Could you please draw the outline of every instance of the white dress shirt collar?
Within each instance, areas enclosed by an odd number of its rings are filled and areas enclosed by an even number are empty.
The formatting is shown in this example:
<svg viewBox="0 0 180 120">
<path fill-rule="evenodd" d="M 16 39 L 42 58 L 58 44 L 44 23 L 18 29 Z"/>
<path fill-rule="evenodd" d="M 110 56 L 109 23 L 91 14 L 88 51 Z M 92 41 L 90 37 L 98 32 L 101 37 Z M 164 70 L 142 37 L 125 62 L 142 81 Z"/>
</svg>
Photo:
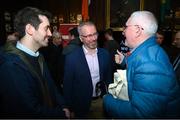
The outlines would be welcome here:
<svg viewBox="0 0 180 120">
<path fill-rule="evenodd" d="M 16 49 L 17 48 L 32 56 L 37 57 L 39 56 L 39 52 L 38 51 L 36 52 L 33 51 L 28 48 L 22 44 L 18 41 L 16 45 Z"/>
</svg>

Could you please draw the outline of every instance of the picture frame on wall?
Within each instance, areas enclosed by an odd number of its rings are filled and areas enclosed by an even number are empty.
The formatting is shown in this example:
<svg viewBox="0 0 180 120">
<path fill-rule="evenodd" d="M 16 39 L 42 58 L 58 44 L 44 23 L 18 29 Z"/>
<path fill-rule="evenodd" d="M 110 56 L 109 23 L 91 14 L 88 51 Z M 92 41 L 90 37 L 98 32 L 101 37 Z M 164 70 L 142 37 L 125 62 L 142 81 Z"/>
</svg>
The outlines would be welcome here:
<svg viewBox="0 0 180 120">
<path fill-rule="evenodd" d="M 123 25 L 124 27 L 125 23 L 131 14 L 133 12 L 139 10 L 143 10 L 144 4 L 144 0 L 117 0 L 119 1 L 115 0 L 106 0 L 106 18 L 107 16 L 106 21 L 107 21 L 106 25 L 106 28 L 111 28 L 115 30 L 116 31 L 122 31 L 123 29 Z"/>
</svg>

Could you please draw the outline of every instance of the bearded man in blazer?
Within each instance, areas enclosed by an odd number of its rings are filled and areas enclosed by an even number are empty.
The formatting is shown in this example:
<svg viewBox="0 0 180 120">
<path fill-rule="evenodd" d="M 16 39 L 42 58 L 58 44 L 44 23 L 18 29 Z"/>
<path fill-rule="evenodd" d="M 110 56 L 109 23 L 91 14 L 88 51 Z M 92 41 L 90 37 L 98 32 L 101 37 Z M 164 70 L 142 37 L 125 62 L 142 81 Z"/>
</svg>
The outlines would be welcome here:
<svg viewBox="0 0 180 120">
<path fill-rule="evenodd" d="M 80 37 L 81 42 L 83 43 L 82 47 L 80 47 L 71 53 L 66 56 L 65 61 L 65 65 L 63 89 L 66 102 L 73 114 L 74 114 L 75 118 L 87 118 L 88 113 L 90 108 L 92 99 L 95 98 L 99 97 L 99 93 L 97 93 L 96 89 L 96 85 L 99 81 L 103 81 L 108 85 L 112 80 L 111 65 L 109 52 L 102 48 L 97 48 L 97 41 L 98 35 L 95 24 L 94 23 L 87 21 L 89 22 L 83 22 L 78 26 L 78 30 Z"/>
</svg>

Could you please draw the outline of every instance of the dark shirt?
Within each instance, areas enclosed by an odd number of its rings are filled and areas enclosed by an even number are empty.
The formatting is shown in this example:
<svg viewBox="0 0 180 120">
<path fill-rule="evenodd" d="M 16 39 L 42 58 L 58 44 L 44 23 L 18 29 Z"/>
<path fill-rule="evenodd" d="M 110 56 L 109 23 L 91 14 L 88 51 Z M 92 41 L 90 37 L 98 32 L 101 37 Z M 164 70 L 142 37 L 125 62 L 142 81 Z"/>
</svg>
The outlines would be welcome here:
<svg viewBox="0 0 180 120">
<path fill-rule="evenodd" d="M 111 59 L 112 64 L 112 68 L 113 72 L 115 72 L 117 67 L 116 63 L 115 62 L 115 54 L 117 53 L 117 49 L 118 51 L 120 47 L 117 41 L 113 40 L 109 40 L 105 42 L 104 47 L 105 49 L 109 51 Z"/>
<path fill-rule="evenodd" d="M 58 93 L 47 68 L 46 64 L 44 64 L 43 58 L 41 55 L 38 57 L 34 57 L 30 56 L 24 52 L 16 48 L 13 45 L 9 46 L 9 45 L 5 47 L 5 51 L 1 52 L 0 53 L 0 74 L 1 78 L 0 83 L 0 117 L 3 118 L 55 118 L 53 117 L 60 118 L 65 118 L 64 113 L 62 110 L 64 107 L 64 100 L 62 96 Z M 38 59 L 42 60 L 38 66 Z M 41 72 L 41 68 L 43 68 L 43 73 L 39 73 Z"/>
<path fill-rule="evenodd" d="M 61 45 L 57 46 L 55 45 L 51 42 L 50 41 L 48 47 L 41 48 L 39 51 L 41 52 L 39 53 L 42 53 L 48 66 L 50 73 L 60 93 L 61 92 L 62 94 L 62 89 L 61 85 L 63 81 L 64 64 L 64 56 L 62 54 L 62 49 L 63 49 Z"/>
<path fill-rule="evenodd" d="M 180 48 L 174 47 L 176 46 L 168 45 L 170 46 L 166 45 L 162 45 L 161 47 L 164 49 L 167 54 L 169 58 L 171 63 L 173 64 L 174 61 L 178 55 L 180 50 Z"/>
<path fill-rule="evenodd" d="M 34 68 L 39 75 L 43 74 L 41 72 L 40 66 L 38 61 L 38 57 L 35 57 L 25 53 L 26 52 L 23 52 L 24 54 L 28 59 L 31 65 L 33 65 Z"/>
<path fill-rule="evenodd" d="M 173 67 L 176 74 L 177 79 L 180 85 L 180 53 L 174 61 L 173 66 Z"/>
<path fill-rule="evenodd" d="M 82 44 L 79 38 L 78 38 L 71 40 L 69 44 L 63 49 L 63 55 L 66 55 L 70 53 L 81 46 Z"/>
</svg>

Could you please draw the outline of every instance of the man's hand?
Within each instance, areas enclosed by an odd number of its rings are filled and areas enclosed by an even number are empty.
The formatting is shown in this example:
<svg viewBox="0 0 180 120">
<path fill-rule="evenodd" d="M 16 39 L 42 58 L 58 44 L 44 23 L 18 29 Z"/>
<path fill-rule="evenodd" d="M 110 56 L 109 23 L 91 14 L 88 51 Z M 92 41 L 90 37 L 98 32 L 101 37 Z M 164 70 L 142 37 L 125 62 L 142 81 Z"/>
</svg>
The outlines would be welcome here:
<svg viewBox="0 0 180 120">
<path fill-rule="evenodd" d="M 71 117 L 69 109 L 65 108 L 63 108 L 64 113 L 65 111 L 65 116 L 70 119 L 70 115 Z"/>
<path fill-rule="evenodd" d="M 124 58 L 124 55 L 120 52 L 117 50 L 117 54 L 115 54 L 115 61 L 117 64 L 121 64 Z"/>
<path fill-rule="evenodd" d="M 75 116 L 74 112 L 71 112 L 71 118 L 74 118 Z"/>
</svg>

